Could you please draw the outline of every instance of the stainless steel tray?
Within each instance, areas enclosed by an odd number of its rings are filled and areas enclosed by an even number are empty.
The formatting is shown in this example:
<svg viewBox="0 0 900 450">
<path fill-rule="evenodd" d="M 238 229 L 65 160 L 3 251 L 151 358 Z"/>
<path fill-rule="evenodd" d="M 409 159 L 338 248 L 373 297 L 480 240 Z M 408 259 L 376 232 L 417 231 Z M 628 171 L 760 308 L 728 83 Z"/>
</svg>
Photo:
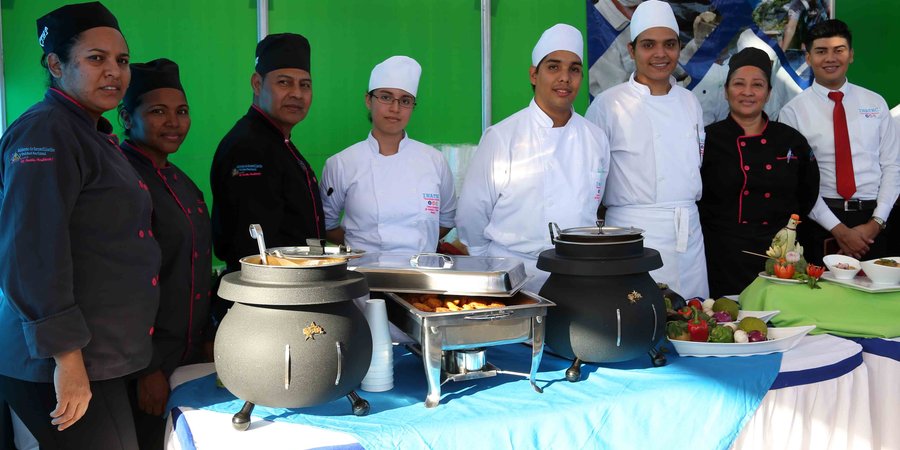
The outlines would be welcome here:
<svg viewBox="0 0 900 450">
<path fill-rule="evenodd" d="M 524 342 L 532 338 L 532 318 L 546 316 L 548 307 L 556 304 L 528 291 L 520 291 L 513 296 L 505 299 L 506 307 L 450 312 L 430 312 L 422 311 L 415 307 L 402 296 L 391 292 L 384 294 L 401 307 L 399 311 L 389 311 L 392 321 L 416 342 L 424 346 L 426 339 L 439 339 L 441 350 L 452 350 L 510 344 Z M 441 333 L 433 332 L 439 328 Z M 430 331 L 431 336 L 426 335 Z"/>
<path fill-rule="evenodd" d="M 348 268 L 365 274 L 370 290 L 386 292 L 427 293 L 500 297 L 509 297 L 518 291 L 528 279 L 522 262 L 512 258 L 468 256 L 453 256 L 429 253 L 416 255 L 389 253 L 365 254 L 357 259 L 348 262 Z"/>
</svg>

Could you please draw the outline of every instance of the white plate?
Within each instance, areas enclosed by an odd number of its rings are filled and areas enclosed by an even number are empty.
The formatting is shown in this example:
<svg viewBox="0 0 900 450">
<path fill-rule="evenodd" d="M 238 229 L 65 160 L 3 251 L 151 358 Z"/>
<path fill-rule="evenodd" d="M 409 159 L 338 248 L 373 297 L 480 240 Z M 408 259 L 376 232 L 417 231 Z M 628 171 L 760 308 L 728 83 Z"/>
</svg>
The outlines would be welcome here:
<svg viewBox="0 0 900 450">
<path fill-rule="evenodd" d="M 767 273 L 763 271 L 758 274 L 759 277 L 770 281 L 777 284 L 803 284 L 806 282 L 802 280 L 792 279 L 787 279 L 779 278 L 775 276 L 768 275 Z"/>
<path fill-rule="evenodd" d="M 682 356 L 711 357 L 744 356 L 760 355 L 787 351 L 794 347 L 804 335 L 815 329 L 814 325 L 807 326 L 774 328 L 768 328 L 768 336 L 770 340 L 750 343 L 717 343 L 670 340 L 678 353 Z"/>
<path fill-rule="evenodd" d="M 900 291 L 900 285 L 886 285 L 873 283 L 867 276 L 857 276 L 852 279 L 846 280 L 835 278 L 833 274 L 827 271 L 822 275 L 821 279 L 848 287 L 854 289 L 870 293 L 875 293 L 896 292 Z"/>
<path fill-rule="evenodd" d="M 780 310 L 764 311 L 750 311 L 738 310 L 737 322 L 746 317 L 754 317 L 758 318 L 764 322 L 768 322 L 773 317 L 780 313 Z"/>
</svg>

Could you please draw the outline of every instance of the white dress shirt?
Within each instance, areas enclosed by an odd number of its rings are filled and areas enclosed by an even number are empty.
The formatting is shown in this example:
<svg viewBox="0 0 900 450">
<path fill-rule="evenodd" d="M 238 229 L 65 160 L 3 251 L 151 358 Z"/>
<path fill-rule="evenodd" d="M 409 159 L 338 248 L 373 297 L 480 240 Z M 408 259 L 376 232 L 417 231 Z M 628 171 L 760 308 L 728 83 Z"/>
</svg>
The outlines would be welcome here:
<svg viewBox="0 0 900 450">
<path fill-rule="evenodd" d="M 534 268 L 541 251 L 552 248 L 547 224 L 554 222 L 562 228 L 595 226 L 598 207 L 602 198 L 609 165 L 609 142 L 604 132 L 574 112 L 565 126 L 554 129 L 552 119 L 532 100 L 529 106 L 486 130 L 469 166 L 460 194 L 457 221 L 460 238 L 472 255 L 517 257 L 525 262 L 527 274 L 536 276 L 526 287 L 537 292 L 548 274 Z"/>
<path fill-rule="evenodd" d="M 352 248 L 373 252 L 398 252 L 411 254 L 436 251 L 439 239 L 439 227 L 453 228 L 456 209 L 453 178 L 446 161 L 441 153 L 432 147 L 404 136 L 400 143 L 398 154 L 386 156 L 379 153 L 379 144 L 370 133 L 367 139 L 352 146 L 329 158 L 326 163 L 320 183 L 326 229 L 330 230 L 342 226 L 345 231 L 345 243 Z"/>
<path fill-rule="evenodd" d="M 703 241 L 696 204 L 702 193 L 700 171 L 704 138 L 703 114 L 699 102 L 691 92 L 679 86 L 670 77 L 671 89 L 666 95 L 651 95 L 648 86 L 636 82 L 633 74 L 630 80 L 606 91 L 593 100 L 586 114 L 586 119 L 600 126 L 610 138 L 611 159 L 609 176 L 603 202 L 608 207 L 606 223 L 618 226 L 633 226 L 644 229 L 645 246 L 659 250 L 664 266 L 650 273 L 657 281 L 669 284 L 675 291 L 686 296 L 706 296 L 708 292 Z"/>
<path fill-rule="evenodd" d="M 842 101 L 845 111 L 850 142 L 856 191 L 852 198 L 864 200 L 877 200 L 877 206 L 872 215 L 887 220 L 900 191 L 900 166 L 897 159 L 900 154 L 900 142 L 887 104 L 881 95 L 846 81 L 839 90 L 845 94 Z M 829 89 L 814 82 L 811 87 L 794 98 L 780 112 L 778 120 L 797 129 L 807 138 L 817 160 L 820 172 L 820 196 L 824 198 L 841 198 L 836 189 L 833 117 L 834 102 L 828 98 Z M 828 231 L 841 222 L 820 198 L 809 216 Z"/>
</svg>

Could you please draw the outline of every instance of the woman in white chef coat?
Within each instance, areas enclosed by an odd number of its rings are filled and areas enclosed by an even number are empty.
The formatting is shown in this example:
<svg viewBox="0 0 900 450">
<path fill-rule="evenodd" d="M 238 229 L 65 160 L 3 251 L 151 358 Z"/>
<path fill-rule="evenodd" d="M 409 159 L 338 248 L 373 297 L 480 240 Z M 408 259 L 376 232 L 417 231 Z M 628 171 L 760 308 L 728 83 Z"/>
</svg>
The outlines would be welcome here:
<svg viewBox="0 0 900 450">
<path fill-rule="evenodd" d="M 409 138 L 405 130 L 415 106 L 421 67 L 414 59 L 404 56 L 394 56 L 375 66 L 371 74 L 365 104 L 370 113 L 372 128 L 368 138 L 327 159 L 320 184 L 328 240 L 369 252 L 397 252 L 410 254 L 435 251 L 440 238 L 453 228 L 456 208 L 453 178 L 443 155 L 435 148 Z"/>
</svg>

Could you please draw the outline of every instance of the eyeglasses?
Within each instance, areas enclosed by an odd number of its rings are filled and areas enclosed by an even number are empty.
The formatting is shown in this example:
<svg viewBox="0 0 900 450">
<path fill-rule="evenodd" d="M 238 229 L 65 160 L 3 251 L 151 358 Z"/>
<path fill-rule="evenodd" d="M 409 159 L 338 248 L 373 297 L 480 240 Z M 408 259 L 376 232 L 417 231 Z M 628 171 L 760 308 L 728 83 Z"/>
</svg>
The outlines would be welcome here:
<svg viewBox="0 0 900 450">
<path fill-rule="evenodd" d="M 393 95 L 383 93 L 379 94 L 370 93 L 369 95 L 377 100 L 380 104 L 391 105 L 396 101 L 401 108 L 407 108 L 405 109 L 413 108 L 416 104 L 415 99 L 410 96 L 403 96 L 399 98 L 395 98 Z"/>
</svg>

